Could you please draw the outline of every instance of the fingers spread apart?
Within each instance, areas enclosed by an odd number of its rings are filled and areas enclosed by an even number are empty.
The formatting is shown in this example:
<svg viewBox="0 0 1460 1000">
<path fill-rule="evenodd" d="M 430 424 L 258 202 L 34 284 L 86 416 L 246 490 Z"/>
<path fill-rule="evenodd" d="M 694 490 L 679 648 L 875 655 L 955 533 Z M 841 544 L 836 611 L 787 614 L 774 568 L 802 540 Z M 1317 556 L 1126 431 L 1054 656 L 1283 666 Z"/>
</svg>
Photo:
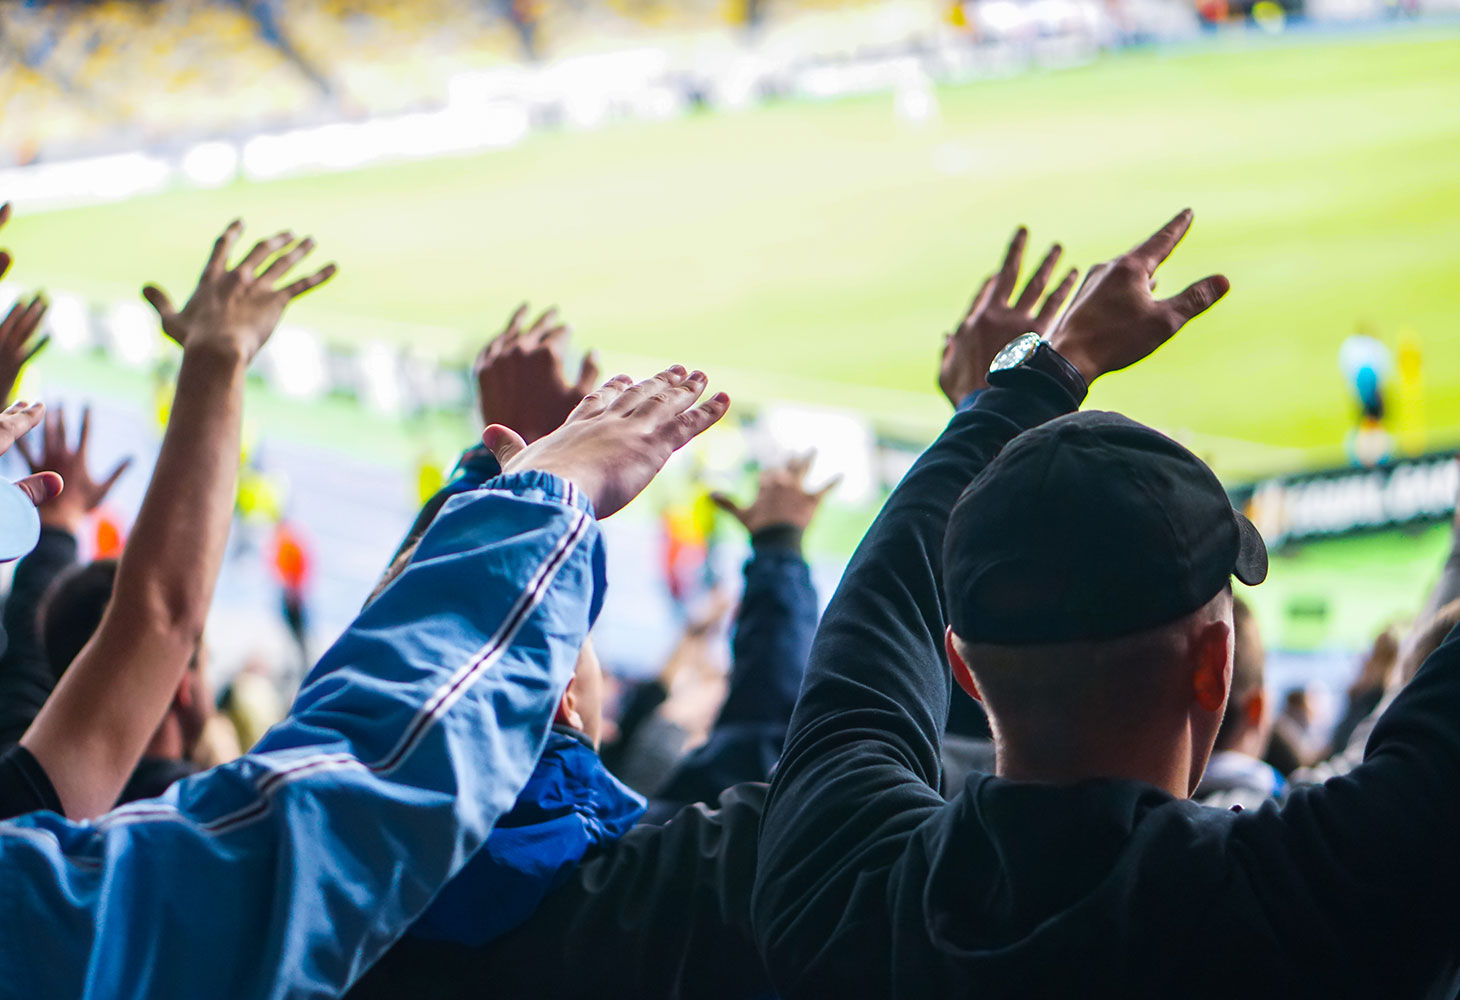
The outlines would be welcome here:
<svg viewBox="0 0 1460 1000">
<path fill-rule="evenodd" d="M 16 401 L 0 413 L 0 453 L 8 449 L 17 440 L 37 425 L 43 418 L 45 411 L 44 405 L 38 402 L 28 404 L 22 401 Z"/>
<path fill-rule="evenodd" d="M 1075 287 L 1079 274 L 1078 269 L 1072 268 L 1045 300 L 1036 317 L 1036 324 L 1045 330 L 1053 323 L 1065 301 L 1069 298 L 1071 292 Z"/>
<path fill-rule="evenodd" d="M 624 373 L 614 376 L 584 397 L 569 415 L 567 422 L 595 416 L 601 413 L 634 383 L 632 378 Z"/>
<path fill-rule="evenodd" d="M 1004 262 L 996 278 L 994 292 L 999 302 L 1008 302 L 1013 295 L 1021 267 L 1024 248 L 1027 241 L 1028 232 L 1026 227 L 1020 226 L 1016 231 L 1009 245 Z"/>
<path fill-rule="evenodd" d="M 256 243 L 234 271 L 246 278 L 253 278 L 266 260 L 293 240 L 293 233 L 285 231 Z"/>
<path fill-rule="evenodd" d="M 1142 265 L 1148 274 L 1154 271 L 1171 253 L 1190 227 L 1193 217 L 1192 209 L 1183 209 L 1165 225 L 1130 252 L 1129 256 Z"/>
<path fill-rule="evenodd" d="M 235 219 L 216 240 L 209 259 L 203 273 L 205 277 L 216 277 L 224 273 L 227 269 L 227 260 L 231 256 L 233 247 L 243 230 L 242 220 Z"/>
<path fill-rule="evenodd" d="M 1064 249 L 1057 243 L 1050 248 L 1025 287 L 1015 305 L 1018 310 L 1028 312 L 1033 310 L 1044 292 Z"/>
<path fill-rule="evenodd" d="M 306 237 L 280 253 L 259 276 L 259 281 L 266 284 L 270 284 L 283 278 L 285 274 L 315 247 L 315 242 L 312 237 Z"/>
</svg>

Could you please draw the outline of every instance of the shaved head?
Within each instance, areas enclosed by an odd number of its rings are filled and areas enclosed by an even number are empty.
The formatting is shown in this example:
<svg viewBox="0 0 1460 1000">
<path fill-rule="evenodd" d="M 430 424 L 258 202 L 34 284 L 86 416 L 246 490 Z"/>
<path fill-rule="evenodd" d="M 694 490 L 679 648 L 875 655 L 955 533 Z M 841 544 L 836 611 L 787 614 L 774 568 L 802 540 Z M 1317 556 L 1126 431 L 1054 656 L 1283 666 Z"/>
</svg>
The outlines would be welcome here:
<svg viewBox="0 0 1460 1000">
<path fill-rule="evenodd" d="M 967 644 L 955 635 L 950 639 L 987 709 L 1002 766 L 1010 758 L 1033 764 L 1034 772 L 1066 773 L 1105 758 L 1145 757 L 1185 733 L 1197 766 L 1192 788 L 1211 751 L 1231 675 L 1233 597 L 1228 586 L 1197 610 L 1165 625 L 1111 639 L 1032 645 Z M 1219 674 L 1220 695 L 1209 695 L 1199 724 L 1192 728 L 1195 677 L 1201 664 L 1207 664 Z"/>
</svg>

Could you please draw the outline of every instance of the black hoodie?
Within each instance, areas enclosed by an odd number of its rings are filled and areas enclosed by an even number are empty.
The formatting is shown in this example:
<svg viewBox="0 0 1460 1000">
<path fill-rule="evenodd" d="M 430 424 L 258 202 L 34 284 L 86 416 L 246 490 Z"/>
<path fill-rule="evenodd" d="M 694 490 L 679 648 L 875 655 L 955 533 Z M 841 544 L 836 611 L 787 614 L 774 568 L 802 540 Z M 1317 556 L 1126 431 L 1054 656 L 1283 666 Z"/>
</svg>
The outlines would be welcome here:
<svg viewBox="0 0 1460 1000">
<path fill-rule="evenodd" d="M 1017 434 L 1074 408 L 1072 400 L 1053 387 L 988 389 L 971 409 L 959 414 L 898 487 L 854 557 L 818 631 L 801 696 L 763 818 L 751 915 L 762 956 L 782 997 L 1307 996 L 1455 996 L 1460 949 L 1460 640 L 1452 634 L 1375 727 L 1365 764 L 1344 778 L 1295 792 L 1285 804 L 1239 813 L 1208 809 L 1136 781 L 1103 780 L 1062 787 L 975 775 L 951 803 L 937 795 L 939 738 L 951 691 L 942 645 L 941 546 L 949 512 L 965 485 Z"/>
</svg>

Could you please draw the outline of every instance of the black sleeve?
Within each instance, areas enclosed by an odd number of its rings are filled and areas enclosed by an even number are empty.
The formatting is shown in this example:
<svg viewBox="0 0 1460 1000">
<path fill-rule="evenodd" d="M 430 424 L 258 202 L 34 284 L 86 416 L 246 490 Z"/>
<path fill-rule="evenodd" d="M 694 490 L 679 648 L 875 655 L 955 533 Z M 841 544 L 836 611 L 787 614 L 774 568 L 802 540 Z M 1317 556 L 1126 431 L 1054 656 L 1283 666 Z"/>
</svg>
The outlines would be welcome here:
<svg viewBox="0 0 1460 1000">
<path fill-rule="evenodd" d="M 531 997 L 644 1000 L 677 997 L 711 1000 L 760 1000 L 772 994 L 750 934 L 749 899 L 756 856 L 757 830 L 765 798 L 765 785 L 747 783 L 727 790 L 716 810 L 700 804 L 683 809 L 667 826 L 640 826 L 586 859 L 566 884 L 548 895 L 532 918 L 511 933 L 479 949 L 407 938 L 396 944 L 347 996 L 353 1000 L 417 997 L 441 1000 Z"/>
<path fill-rule="evenodd" d="M 1374 725 L 1362 764 L 1346 774 L 1294 790 L 1280 808 L 1270 804 L 1234 817 L 1228 851 L 1235 872 L 1219 906 L 1208 907 L 1210 928 L 1201 929 L 1201 940 L 1224 940 L 1235 955 L 1272 947 L 1273 941 L 1323 977 L 1314 994 L 1366 996 L 1454 996 L 1453 986 L 1442 994 L 1434 983 L 1455 980 L 1460 964 L 1460 916 L 1453 903 L 1460 894 L 1460 851 L 1455 850 L 1460 826 L 1460 632 L 1457 628 L 1431 656 Z"/>
<path fill-rule="evenodd" d="M 3 620 L 8 641 L 0 663 L 0 747 L 14 746 L 29 726 L 53 688 L 55 681 L 46 657 L 37 619 L 37 613 L 42 597 L 53 582 L 77 562 L 77 541 L 71 533 L 54 527 L 44 527 L 36 546 L 17 566 L 10 595 L 5 606 Z"/>
<path fill-rule="evenodd" d="M 48 811 L 64 815 L 60 801 L 48 777 L 35 757 L 24 747 L 14 746 L 0 755 L 0 821 L 33 812 Z"/>
<path fill-rule="evenodd" d="M 878 871 L 894 865 L 914 827 L 944 803 L 938 792 L 941 734 L 948 716 L 951 680 L 942 645 L 946 619 L 941 582 L 941 548 L 950 510 L 968 483 L 1019 433 L 1075 409 L 1073 400 L 1060 388 L 1040 382 L 1037 386 L 988 389 L 969 410 L 959 413 L 898 486 L 855 553 L 821 623 L 763 820 L 753 910 L 756 935 L 776 986 L 786 996 L 815 992 L 819 958 L 835 953 L 832 943 L 842 925 L 855 931 L 859 906 L 887 908 L 886 884 L 878 888 Z"/>
<path fill-rule="evenodd" d="M 781 750 L 805 670 L 818 619 L 818 604 L 808 565 L 800 552 L 800 530 L 789 525 L 766 528 L 752 538 L 753 553 L 744 570 L 745 586 L 736 617 L 728 693 L 708 739 L 681 762 L 656 795 L 650 817 L 659 819 L 668 811 L 689 803 L 714 801 L 724 789 L 744 781 L 767 781 Z"/>
<path fill-rule="evenodd" d="M 608 769 L 618 775 L 634 742 L 644 724 L 667 698 L 669 692 L 662 682 L 655 678 L 632 685 L 623 700 L 623 704 L 617 723 L 617 736 L 613 742 L 602 747 L 600 755 Z"/>
</svg>

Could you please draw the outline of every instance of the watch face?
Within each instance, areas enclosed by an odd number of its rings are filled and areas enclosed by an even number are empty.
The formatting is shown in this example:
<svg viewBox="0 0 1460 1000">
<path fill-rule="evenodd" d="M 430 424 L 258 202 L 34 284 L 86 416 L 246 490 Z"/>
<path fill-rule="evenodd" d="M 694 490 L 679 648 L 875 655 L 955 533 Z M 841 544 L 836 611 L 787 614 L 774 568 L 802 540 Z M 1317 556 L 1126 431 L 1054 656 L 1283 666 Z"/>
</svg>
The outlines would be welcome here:
<svg viewBox="0 0 1460 1000">
<path fill-rule="evenodd" d="M 1030 357 L 1038 348 L 1042 340 L 1039 334 L 1030 332 L 1017 337 L 1002 349 L 996 356 L 990 366 L 990 372 L 1000 371 L 1017 366 Z"/>
</svg>

